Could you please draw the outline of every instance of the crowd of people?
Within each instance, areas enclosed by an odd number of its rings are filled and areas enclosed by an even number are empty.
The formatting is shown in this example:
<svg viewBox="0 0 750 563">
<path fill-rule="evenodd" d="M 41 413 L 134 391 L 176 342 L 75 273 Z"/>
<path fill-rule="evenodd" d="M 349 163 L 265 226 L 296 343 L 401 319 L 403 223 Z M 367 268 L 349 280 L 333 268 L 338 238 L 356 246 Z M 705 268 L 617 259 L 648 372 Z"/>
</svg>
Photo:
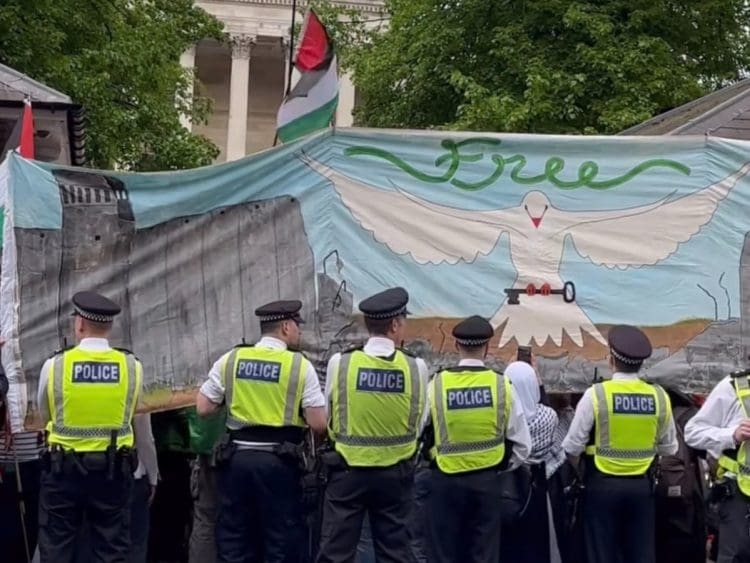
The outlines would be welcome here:
<svg viewBox="0 0 750 563">
<path fill-rule="evenodd" d="M 303 321 L 300 301 L 276 301 L 256 309 L 262 337 L 256 344 L 236 346 L 216 360 L 197 396 L 190 432 L 195 454 L 191 475 L 192 515 L 189 562 L 431 562 L 547 563 L 704 562 L 707 528 L 703 477 L 707 462 L 715 461 L 711 502 L 720 508 L 717 563 L 750 561 L 750 467 L 745 448 L 750 436 L 750 371 L 729 375 L 717 385 L 700 410 L 682 395 L 647 381 L 640 369 L 653 352 L 647 336 L 634 326 L 613 326 L 608 335 L 611 377 L 591 386 L 573 405 L 567 397 L 547 397 L 532 358 L 511 362 L 500 374 L 484 364 L 494 328 L 480 316 L 467 317 L 452 329 L 459 361 L 435 370 L 397 345 L 404 341 L 409 293 L 393 287 L 359 303 L 370 336 L 364 345 L 332 356 L 323 382 L 299 349 Z M 4 516 L 2 531 L 12 561 L 75 562 L 148 561 L 149 512 L 160 474 L 149 415 L 138 414 L 143 367 L 132 352 L 111 347 L 107 338 L 120 307 L 102 295 L 86 292 L 74 296 L 76 346 L 55 353 L 41 370 L 38 401 L 46 431 L 44 441 L 35 433 L 4 434 L 2 496 L 23 518 Z"/>
</svg>

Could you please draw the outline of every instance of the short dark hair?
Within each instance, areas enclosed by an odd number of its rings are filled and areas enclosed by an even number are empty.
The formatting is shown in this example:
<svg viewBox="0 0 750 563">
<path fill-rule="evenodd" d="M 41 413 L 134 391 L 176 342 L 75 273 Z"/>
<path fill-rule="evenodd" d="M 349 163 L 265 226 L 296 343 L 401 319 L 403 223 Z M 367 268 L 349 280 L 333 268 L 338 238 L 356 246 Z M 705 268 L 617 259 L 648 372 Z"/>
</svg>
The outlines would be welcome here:
<svg viewBox="0 0 750 563">
<path fill-rule="evenodd" d="M 366 317 L 364 319 L 365 327 L 370 334 L 387 336 L 392 324 L 396 317 L 381 319 Z"/>
<path fill-rule="evenodd" d="M 483 343 L 479 345 L 468 345 L 462 344 L 457 342 L 456 344 L 459 351 L 462 351 L 468 353 L 474 353 L 482 349 L 487 346 L 488 342 Z"/>
<path fill-rule="evenodd" d="M 626 363 L 621 361 L 613 356 L 613 361 L 616 372 L 627 373 L 636 373 L 640 370 L 642 366 L 642 362 L 634 363 Z"/>
<path fill-rule="evenodd" d="M 264 335 L 276 332 L 280 328 L 283 321 L 275 320 L 277 321 L 270 321 L 260 322 L 260 327 L 261 335 Z"/>
</svg>

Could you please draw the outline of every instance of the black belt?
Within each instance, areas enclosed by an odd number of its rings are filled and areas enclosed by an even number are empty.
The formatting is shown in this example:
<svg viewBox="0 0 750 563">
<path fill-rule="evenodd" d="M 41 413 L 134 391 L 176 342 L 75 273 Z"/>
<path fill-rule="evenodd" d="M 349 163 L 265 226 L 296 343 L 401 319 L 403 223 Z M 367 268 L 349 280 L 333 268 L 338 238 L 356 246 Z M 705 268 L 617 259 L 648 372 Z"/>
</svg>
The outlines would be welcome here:
<svg viewBox="0 0 750 563">
<path fill-rule="evenodd" d="M 230 439 L 234 441 L 239 441 L 265 443 L 283 443 L 285 442 L 297 444 L 304 442 L 304 429 L 300 427 L 288 426 L 279 427 L 263 426 L 247 426 L 243 428 L 228 431 Z"/>
</svg>

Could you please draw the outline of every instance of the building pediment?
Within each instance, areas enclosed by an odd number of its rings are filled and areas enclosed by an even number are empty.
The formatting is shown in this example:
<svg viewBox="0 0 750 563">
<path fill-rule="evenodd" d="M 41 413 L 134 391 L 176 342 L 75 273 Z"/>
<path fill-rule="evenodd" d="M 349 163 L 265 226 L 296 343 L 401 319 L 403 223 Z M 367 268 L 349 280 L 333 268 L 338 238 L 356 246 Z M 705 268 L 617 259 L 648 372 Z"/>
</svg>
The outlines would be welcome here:
<svg viewBox="0 0 750 563">
<path fill-rule="evenodd" d="M 197 4 L 214 4 L 277 7 L 291 7 L 293 4 L 293 0 L 202 0 Z M 357 9 L 366 12 L 380 12 L 384 6 L 383 0 L 333 0 L 333 3 L 349 9 Z M 308 3 L 304 0 L 297 0 L 297 7 L 303 7 Z"/>
</svg>

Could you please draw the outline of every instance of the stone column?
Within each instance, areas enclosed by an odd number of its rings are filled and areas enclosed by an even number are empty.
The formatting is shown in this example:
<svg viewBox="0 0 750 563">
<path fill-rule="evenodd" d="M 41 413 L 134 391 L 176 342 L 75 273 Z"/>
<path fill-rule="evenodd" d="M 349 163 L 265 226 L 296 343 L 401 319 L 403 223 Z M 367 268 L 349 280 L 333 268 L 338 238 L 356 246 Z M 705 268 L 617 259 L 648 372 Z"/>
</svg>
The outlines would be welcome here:
<svg viewBox="0 0 750 563">
<path fill-rule="evenodd" d="M 229 109 L 227 135 L 227 147 L 226 151 L 227 161 L 235 160 L 245 156 L 246 148 L 248 108 L 249 64 L 252 47 L 255 43 L 255 37 L 248 35 L 237 35 L 232 37 L 232 54 Z"/>
<path fill-rule="evenodd" d="M 336 112 L 335 121 L 336 126 L 341 127 L 351 127 L 353 124 L 353 114 L 355 98 L 355 88 L 353 83 L 351 74 L 347 72 L 341 75 L 339 81 L 339 98 Z"/>
<path fill-rule="evenodd" d="M 182 54 L 180 58 L 180 63 L 183 68 L 189 69 L 194 73 L 195 61 L 195 45 Z M 192 123 L 188 115 L 181 114 L 180 119 L 181 124 L 188 130 L 192 130 Z M 192 104 L 193 88 L 193 81 L 191 83 L 187 94 L 190 98 L 189 102 Z"/>
</svg>

